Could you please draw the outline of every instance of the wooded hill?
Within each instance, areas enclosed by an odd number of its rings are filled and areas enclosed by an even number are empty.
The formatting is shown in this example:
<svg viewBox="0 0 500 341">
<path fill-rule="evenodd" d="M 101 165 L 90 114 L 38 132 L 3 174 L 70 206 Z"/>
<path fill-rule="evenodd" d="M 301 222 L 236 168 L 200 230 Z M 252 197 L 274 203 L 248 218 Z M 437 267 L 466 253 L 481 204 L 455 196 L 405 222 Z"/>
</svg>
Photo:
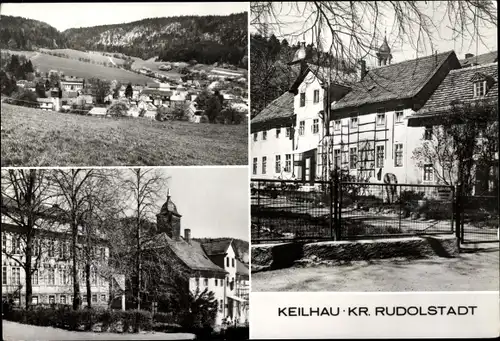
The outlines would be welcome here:
<svg viewBox="0 0 500 341">
<path fill-rule="evenodd" d="M 246 67 L 247 59 L 247 12 L 225 16 L 188 16 L 145 19 L 129 23 L 79 28 L 73 28 L 60 32 L 48 24 L 38 21 L 19 17 L 1 16 L 0 47 L 4 49 L 21 50 L 30 50 L 38 48 L 69 48 L 79 50 L 93 50 L 120 53 L 145 59 L 156 57 L 166 61 L 188 61 L 195 60 L 199 63 L 211 64 L 215 62 L 228 63 L 242 67 Z"/>
</svg>

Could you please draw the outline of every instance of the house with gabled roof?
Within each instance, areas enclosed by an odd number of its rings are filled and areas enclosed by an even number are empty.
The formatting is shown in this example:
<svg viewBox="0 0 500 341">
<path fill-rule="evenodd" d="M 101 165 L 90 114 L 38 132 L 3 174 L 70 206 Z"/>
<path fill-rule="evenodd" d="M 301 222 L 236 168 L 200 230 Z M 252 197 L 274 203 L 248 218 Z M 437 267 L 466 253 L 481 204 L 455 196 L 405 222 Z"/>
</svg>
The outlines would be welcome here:
<svg viewBox="0 0 500 341">
<path fill-rule="evenodd" d="M 145 245 L 145 249 L 150 248 L 160 248 L 172 256 L 182 268 L 183 273 L 188 275 L 186 289 L 194 293 L 197 289 L 201 292 L 206 289 L 213 292 L 218 304 L 218 309 L 215 324 L 220 325 L 226 319 L 239 320 L 241 316 L 239 302 L 244 300 L 236 297 L 236 271 L 235 252 L 230 242 L 210 244 L 200 242 L 191 238 L 191 229 L 183 229 L 185 234 L 181 235 L 181 223 L 182 215 L 178 212 L 177 207 L 168 193 L 166 201 L 157 215 L 156 228 L 157 232 L 155 237 Z M 245 318 L 240 322 L 245 322 Z"/>
</svg>

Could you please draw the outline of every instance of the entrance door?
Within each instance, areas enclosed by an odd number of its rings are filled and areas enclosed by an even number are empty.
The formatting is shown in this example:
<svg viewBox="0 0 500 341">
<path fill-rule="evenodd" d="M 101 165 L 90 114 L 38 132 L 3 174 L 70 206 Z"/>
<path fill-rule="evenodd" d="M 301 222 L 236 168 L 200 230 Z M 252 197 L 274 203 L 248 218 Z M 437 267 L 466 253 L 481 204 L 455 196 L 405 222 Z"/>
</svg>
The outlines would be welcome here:
<svg viewBox="0 0 500 341">
<path fill-rule="evenodd" d="M 311 181 L 311 157 L 307 157 L 305 160 L 305 172 L 304 170 L 305 176 L 305 182 L 308 183 Z"/>
</svg>

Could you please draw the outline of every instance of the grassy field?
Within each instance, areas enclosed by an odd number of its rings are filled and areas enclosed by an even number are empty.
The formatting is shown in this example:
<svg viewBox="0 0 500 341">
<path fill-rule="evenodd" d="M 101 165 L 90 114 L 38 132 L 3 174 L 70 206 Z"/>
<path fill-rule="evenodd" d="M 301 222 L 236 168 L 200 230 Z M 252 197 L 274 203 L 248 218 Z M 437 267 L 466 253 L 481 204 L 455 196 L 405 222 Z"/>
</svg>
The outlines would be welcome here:
<svg viewBox="0 0 500 341">
<path fill-rule="evenodd" d="M 97 77 L 110 80 L 116 80 L 125 83 L 131 82 L 134 84 L 145 84 L 153 80 L 149 77 L 121 69 L 117 68 L 106 67 L 99 65 L 83 62 L 77 60 L 58 57 L 40 53 L 38 53 L 30 57 L 30 58 L 34 66 L 38 68 L 43 72 L 47 72 L 51 70 L 58 70 L 63 72 L 68 75 L 86 78 Z"/>
<path fill-rule="evenodd" d="M 160 122 L 136 118 L 127 118 L 117 119 L 82 116 L 45 111 L 1 103 L 1 137 L 2 141 L 1 156 L 1 166 L 121 166 L 144 165 L 150 166 L 187 165 L 247 165 L 248 159 L 247 125 L 196 124 L 176 121 L 168 122 Z"/>
<path fill-rule="evenodd" d="M 88 52 L 71 49 L 39 49 L 43 51 L 55 53 L 63 53 L 69 56 L 70 59 L 87 58 L 99 63 L 105 62 L 110 64 L 110 58 L 117 64 L 123 63 L 123 60 L 115 59 L 111 57 L 105 56 L 99 52 L 94 52 L 90 53 Z"/>
</svg>

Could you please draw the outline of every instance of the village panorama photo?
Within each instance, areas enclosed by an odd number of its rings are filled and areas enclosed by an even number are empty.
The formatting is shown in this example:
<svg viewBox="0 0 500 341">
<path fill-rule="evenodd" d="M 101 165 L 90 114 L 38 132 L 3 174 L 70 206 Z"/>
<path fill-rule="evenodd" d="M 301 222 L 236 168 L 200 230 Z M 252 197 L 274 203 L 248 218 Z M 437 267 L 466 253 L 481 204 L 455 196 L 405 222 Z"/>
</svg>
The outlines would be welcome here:
<svg viewBox="0 0 500 341">
<path fill-rule="evenodd" d="M 1 174 L 2 250 L 2 318 L 3 340 L 111 340 L 248 339 L 249 315 L 248 171 L 246 167 L 181 168 L 124 168 L 4 169 Z"/>
<path fill-rule="evenodd" d="M 103 166 L 248 165 L 248 3 L 241 3 L 27 3 L 2 3 L 0 9 L 0 64 L 2 136 L 1 165 L 6 167 Z"/>
<path fill-rule="evenodd" d="M 372 292 L 499 291 L 499 210 L 497 2 L 493 1 L 370 2 L 312 1 L 279 3 L 250 2 L 250 67 L 251 133 L 250 137 L 251 201 L 251 244 L 252 292 L 273 291 Z"/>
</svg>

